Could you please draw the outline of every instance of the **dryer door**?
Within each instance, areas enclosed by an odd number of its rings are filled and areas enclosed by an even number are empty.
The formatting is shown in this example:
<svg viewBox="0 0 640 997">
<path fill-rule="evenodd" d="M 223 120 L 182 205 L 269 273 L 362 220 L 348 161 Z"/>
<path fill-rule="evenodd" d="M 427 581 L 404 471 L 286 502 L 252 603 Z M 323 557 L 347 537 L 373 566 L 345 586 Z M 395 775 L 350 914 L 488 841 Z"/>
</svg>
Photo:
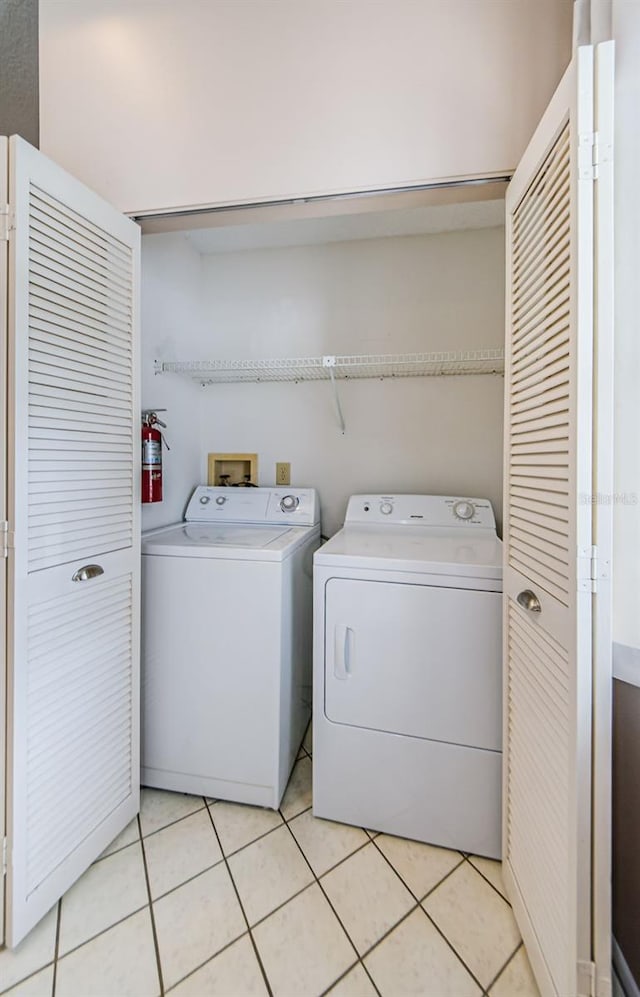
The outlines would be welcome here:
<svg viewBox="0 0 640 997">
<path fill-rule="evenodd" d="M 325 587 L 325 714 L 332 722 L 494 750 L 501 749 L 501 594 L 493 592 L 338 578 L 331 578 Z"/>
</svg>

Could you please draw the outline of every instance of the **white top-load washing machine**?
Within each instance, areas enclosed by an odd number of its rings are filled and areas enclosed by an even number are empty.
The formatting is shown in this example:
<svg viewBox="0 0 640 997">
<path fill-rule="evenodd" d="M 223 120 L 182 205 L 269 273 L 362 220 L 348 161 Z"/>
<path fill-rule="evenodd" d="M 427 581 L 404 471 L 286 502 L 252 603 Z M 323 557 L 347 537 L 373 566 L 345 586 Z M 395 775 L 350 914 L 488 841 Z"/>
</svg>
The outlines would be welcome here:
<svg viewBox="0 0 640 997">
<path fill-rule="evenodd" d="M 313 811 L 315 815 L 486 856 L 501 856 L 501 618 L 502 552 L 490 503 L 486 500 L 436 496 L 370 495 L 350 498 L 344 528 L 316 553 L 314 561 L 314 676 Z"/>
<path fill-rule="evenodd" d="M 278 808 L 310 716 L 312 639 L 312 555 L 320 543 L 319 506 L 314 489 L 230 488 L 198 486 L 189 501 L 184 522 L 144 534 L 142 546 L 142 785 Z"/>
</svg>

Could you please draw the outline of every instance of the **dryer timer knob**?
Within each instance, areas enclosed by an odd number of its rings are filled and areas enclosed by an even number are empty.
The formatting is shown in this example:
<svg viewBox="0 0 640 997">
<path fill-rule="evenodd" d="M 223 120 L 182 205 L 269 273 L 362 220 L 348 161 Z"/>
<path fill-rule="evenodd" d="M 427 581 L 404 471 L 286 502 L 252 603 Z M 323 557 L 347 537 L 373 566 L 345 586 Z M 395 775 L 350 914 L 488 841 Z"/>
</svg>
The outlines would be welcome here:
<svg viewBox="0 0 640 997">
<path fill-rule="evenodd" d="M 388 515 L 392 513 L 393 509 L 393 504 L 390 502 L 382 502 L 380 505 L 380 512 L 384 515 Z"/>
<path fill-rule="evenodd" d="M 457 501 L 453 507 L 453 511 L 456 518 L 462 520 L 471 520 L 475 514 L 475 508 L 472 502 L 466 501 Z"/>
<path fill-rule="evenodd" d="M 226 496 L 220 496 L 220 495 L 216 497 L 216 503 L 219 507 L 220 506 L 224 505 L 226 502 Z"/>
<path fill-rule="evenodd" d="M 298 508 L 299 502 L 299 497 L 292 495 L 287 495 L 282 498 L 280 503 L 280 507 L 283 512 L 290 512 L 294 511 Z"/>
</svg>

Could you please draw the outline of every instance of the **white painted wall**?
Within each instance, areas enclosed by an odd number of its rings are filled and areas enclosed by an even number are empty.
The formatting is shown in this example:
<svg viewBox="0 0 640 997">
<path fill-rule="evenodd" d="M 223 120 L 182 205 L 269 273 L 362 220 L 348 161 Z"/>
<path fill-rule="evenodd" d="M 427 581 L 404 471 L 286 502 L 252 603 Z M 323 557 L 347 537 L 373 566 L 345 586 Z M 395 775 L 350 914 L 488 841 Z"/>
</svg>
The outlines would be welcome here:
<svg viewBox="0 0 640 997">
<path fill-rule="evenodd" d="M 143 239 L 141 290 L 142 366 L 142 408 L 166 408 L 167 412 L 159 416 L 167 425 L 166 435 L 171 451 L 163 450 L 163 502 L 142 506 L 142 529 L 146 530 L 182 519 L 189 490 L 201 481 L 201 462 L 199 410 L 199 392 L 188 380 L 154 375 L 153 362 L 155 358 L 176 359 L 199 351 L 201 342 L 201 258 L 184 238 L 174 237 L 166 238 L 148 237 Z"/>
<path fill-rule="evenodd" d="M 200 341 L 195 355 L 180 352 L 176 335 L 167 346 L 180 359 L 255 358 L 360 353 L 384 353 L 476 348 L 501 345 L 504 335 L 503 230 L 499 228 L 434 235 L 377 239 L 290 248 L 202 256 L 201 314 L 193 324 Z M 356 381 L 339 385 L 347 429 L 344 437 L 338 428 L 328 383 L 219 385 L 201 389 L 185 386 L 200 399 L 200 472 L 204 480 L 208 451 L 258 452 L 260 485 L 274 484 L 276 460 L 292 463 L 292 484 L 319 488 L 325 532 L 332 533 L 341 525 L 348 495 L 359 492 L 425 492 L 488 496 L 500 516 L 501 507 L 503 379 L 497 376 Z M 168 253 L 157 248 L 165 243 L 178 248 L 181 236 L 152 236 L 143 238 L 145 300 L 153 277 L 153 309 L 164 314 L 163 293 L 178 299 L 180 293 L 156 272 L 160 260 L 165 278 Z M 156 327 L 149 326 L 147 306 L 142 326 L 146 357 L 163 354 Z M 171 445 L 181 446 L 176 419 L 170 411 Z M 192 403 L 193 393 L 173 400 L 173 404 Z M 193 454 L 192 434 L 183 446 Z M 162 375 L 162 383 L 178 380 L 172 375 Z M 182 430 L 190 435 L 189 418 Z"/>
<path fill-rule="evenodd" d="M 217 0 L 40 0 L 41 146 L 44 152 L 124 211 L 137 213 L 181 206 L 279 198 L 332 191 L 356 190 L 513 170 L 570 57 L 572 2 L 561 0 Z"/>
</svg>

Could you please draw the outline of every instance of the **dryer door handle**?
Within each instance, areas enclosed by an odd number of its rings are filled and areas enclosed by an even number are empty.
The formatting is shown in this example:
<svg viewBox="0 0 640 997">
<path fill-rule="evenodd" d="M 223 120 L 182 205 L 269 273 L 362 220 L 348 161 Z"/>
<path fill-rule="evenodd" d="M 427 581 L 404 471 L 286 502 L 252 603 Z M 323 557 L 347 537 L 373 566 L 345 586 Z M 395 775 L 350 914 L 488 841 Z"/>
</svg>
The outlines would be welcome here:
<svg viewBox="0 0 640 997">
<path fill-rule="evenodd" d="M 352 673 L 353 658 L 354 654 L 355 635 L 353 629 L 344 624 L 336 624 L 335 629 L 334 677 L 340 680 L 346 680 Z"/>
</svg>

